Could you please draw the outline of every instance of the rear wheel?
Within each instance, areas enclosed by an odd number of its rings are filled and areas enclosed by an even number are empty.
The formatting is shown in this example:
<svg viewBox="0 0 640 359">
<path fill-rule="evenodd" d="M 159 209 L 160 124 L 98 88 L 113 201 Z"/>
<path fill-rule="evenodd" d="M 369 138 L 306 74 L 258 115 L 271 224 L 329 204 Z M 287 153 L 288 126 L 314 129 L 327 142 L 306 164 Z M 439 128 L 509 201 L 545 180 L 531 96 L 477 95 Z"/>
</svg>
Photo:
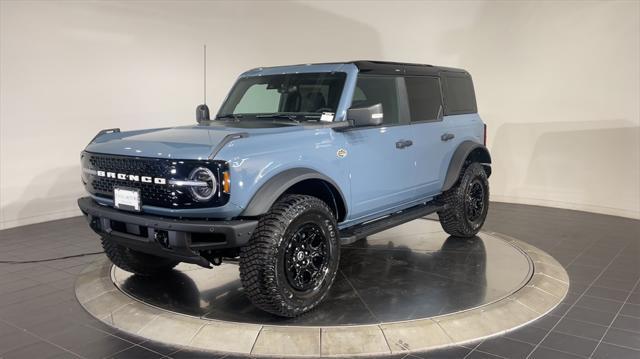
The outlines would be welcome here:
<svg viewBox="0 0 640 359">
<path fill-rule="evenodd" d="M 153 276 L 170 270 L 176 266 L 179 262 L 173 260 L 152 255 L 136 251 L 113 242 L 107 238 L 102 237 L 101 242 L 107 256 L 116 266 L 126 271 L 143 276 Z"/>
<path fill-rule="evenodd" d="M 489 185 L 486 172 L 481 164 L 475 162 L 468 165 L 464 171 L 457 185 L 442 194 L 441 198 L 445 203 L 445 209 L 438 212 L 440 222 L 445 232 L 453 236 L 470 238 L 474 236 L 478 233 L 485 221 L 489 206 Z"/>
<path fill-rule="evenodd" d="M 240 257 L 240 277 L 246 294 L 256 306 L 270 313 L 287 317 L 293 317 L 313 309 L 325 298 L 335 279 L 339 262 L 340 248 L 336 221 L 331 211 L 324 202 L 315 197 L 303 195 L 286 195 L 272 206 L 270 211 L 262 217 L 248 245 L 242 249 Z"/>
</svg>

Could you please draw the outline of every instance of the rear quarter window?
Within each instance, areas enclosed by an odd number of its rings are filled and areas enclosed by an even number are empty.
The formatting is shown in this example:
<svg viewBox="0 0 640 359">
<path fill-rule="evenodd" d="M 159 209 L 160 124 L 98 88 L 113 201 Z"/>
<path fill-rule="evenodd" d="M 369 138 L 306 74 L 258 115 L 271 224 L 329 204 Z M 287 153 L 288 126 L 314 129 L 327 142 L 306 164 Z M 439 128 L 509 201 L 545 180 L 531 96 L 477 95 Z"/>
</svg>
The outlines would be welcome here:
<svg viewBox="0 0 640 359">
<path fill-rule="evenodd" d="M 411 122 L 428 121 L 437 120 L 442 111 L 442 99 L 439 79 L 436 77 L 417 76 L 415 77 L 405 77 L 411 120 Z"/>
<path fill-rule="evenodd" d="M 467 74 L 445 73 L 442 77 L 444 81 L 444 85 L 445 115 L 451 115 L 473 113 L 477 113 L 477 107 L 474 89 L 471 77 Z"/>
</svg>

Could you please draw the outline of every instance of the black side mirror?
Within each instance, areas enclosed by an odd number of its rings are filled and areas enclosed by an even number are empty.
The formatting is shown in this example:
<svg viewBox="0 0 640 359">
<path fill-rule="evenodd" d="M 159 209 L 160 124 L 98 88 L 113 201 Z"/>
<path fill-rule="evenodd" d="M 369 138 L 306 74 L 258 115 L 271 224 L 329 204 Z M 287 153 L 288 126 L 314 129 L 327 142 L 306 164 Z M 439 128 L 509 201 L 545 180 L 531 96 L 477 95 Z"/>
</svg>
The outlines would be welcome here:
<svg viewBox="0 0 640 359">
<path fill-rule="evenodd" d="M 354 127 L 373 126 L 379 125 L 383 123 L 383 108 L 381 103 L 379 103 L 368 107 L 358 108 L 351 108 L 347 110 L 347 120 L 351 122 Z"/>
<path fill-rule="evenodd" d="M 203 104 L 196 107 L 196 118 L 197 122 L 208 121 L 210 121 L 210 115 L 208 106 L 205 104 Z"/>
</svg>

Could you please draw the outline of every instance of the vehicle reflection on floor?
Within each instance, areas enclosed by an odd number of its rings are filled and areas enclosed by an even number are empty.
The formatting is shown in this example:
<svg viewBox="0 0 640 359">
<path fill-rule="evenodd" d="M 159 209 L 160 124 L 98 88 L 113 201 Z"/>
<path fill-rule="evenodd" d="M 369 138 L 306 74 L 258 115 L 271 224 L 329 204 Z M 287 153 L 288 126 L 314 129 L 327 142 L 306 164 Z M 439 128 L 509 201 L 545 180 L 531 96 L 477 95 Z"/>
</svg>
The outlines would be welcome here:
<svg viewBox="0 0 640 359">
<path fill-rule="evenodd" d="M 267 324 L 323 325 L 345 325 L 389 322 L 425 318 L 465 310 L 495 301 L 509 295 L 524 285 L 530 277 L 532 270 L 528 257 L 498 237 L 484 233 L 472 239 L 449 237 L 440 227 L 438 222 L 426 219 L 420 219 L 375 235 L 342 248 L 340 270 L 330 294 L 318 308 L 297 318 L 281 318 L 255 308 L 243 293 L 236 263 L 228 262 L 211 270 L 192 265 L 181 264 L 176 269 L 160 278 L 139 277 L 115 268 L 112 277 L 119 288 L 135 298 L 164 309 L 186 314 L 228 321 Z"/>
</svg>

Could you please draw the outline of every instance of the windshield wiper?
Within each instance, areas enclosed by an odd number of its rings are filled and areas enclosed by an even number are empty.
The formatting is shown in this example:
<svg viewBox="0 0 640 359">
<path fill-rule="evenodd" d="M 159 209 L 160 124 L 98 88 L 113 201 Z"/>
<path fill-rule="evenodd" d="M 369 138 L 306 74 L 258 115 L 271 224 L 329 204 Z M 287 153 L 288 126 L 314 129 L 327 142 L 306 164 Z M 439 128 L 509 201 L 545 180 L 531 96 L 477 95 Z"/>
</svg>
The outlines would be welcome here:
<svg viewBox="0 0 640 359">
<path fill-rule="evenodd" d="M 216 120 L 223 119 L 232 119 L 237 121 L 238 120 L 243 117 L 241 114 L 237 114 L 229 113 L 227 114 L 219 115 L 215 118 Z"/>
<path fill-rule="evenodd" d="M 301 122 L 296 118 L 300 117 L 298 115 L 294 114 L 274 113 L 272 114 L 268 114 L 256 115 L 256 118 L 265 118 L 282 119 L 286 119 L 297 123 Z"/>
</svg>

